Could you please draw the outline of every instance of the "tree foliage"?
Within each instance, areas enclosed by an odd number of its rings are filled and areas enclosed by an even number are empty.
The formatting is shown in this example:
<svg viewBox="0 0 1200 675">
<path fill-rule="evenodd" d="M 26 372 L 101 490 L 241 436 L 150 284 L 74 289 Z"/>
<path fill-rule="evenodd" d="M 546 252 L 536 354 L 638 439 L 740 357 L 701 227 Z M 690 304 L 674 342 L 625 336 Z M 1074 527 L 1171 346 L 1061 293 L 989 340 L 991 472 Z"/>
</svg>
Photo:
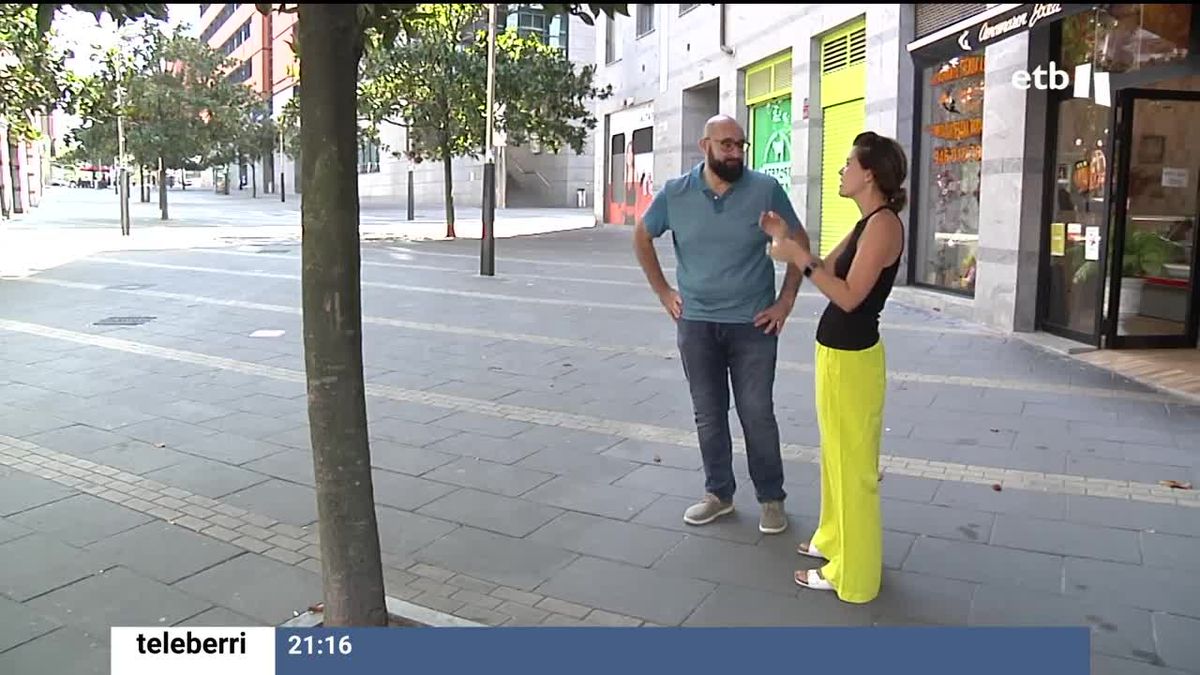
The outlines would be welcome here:
<svg viewBox="0 0 1200 675">
<path fill-rule="evenodd" d="M 65 67 L 65 61 L 69 54 L 56 48 L 48 35 L 40 31 L 37 24 L 38 10 L 33 4 L 0 4 L 0 117 L 7 122 L 10 136 L 19 140 L 32 140 L 40 135 L 31 118 L 32 113 L 48 114 L 71 98 L 73 81 Z"/>
</svg>

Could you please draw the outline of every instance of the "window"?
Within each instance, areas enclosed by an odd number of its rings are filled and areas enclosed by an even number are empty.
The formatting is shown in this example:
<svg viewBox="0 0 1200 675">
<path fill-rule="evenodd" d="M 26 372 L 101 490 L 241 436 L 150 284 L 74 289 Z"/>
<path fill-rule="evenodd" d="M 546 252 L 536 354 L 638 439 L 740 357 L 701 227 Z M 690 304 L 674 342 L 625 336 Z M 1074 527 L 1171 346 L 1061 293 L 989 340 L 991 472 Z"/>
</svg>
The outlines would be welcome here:
<svg viewBox="0 0 1200 675">
<path fill-rule="evenodd" d="M 975 291 L 982 153 L 984 86 L 984 55 L 978 51 L 924 68 L 919 173 L 920 189 L 914 278 L 919 283 L 973 296 Z"/>
<path fill-rule="evenodd" d="M 1095 9 L 1068 18 L 1062 24 L 1062 62 L 1072 70 L 1074 66 L 1090 62 L 1096 70 L 1107 72 L 1126 72 L 1164 63 L 1178 62 L 1187 59 L 1192 19 L 1192 6 L 1188 4 L 1113 4 L 1099 6 Z"/>
<path fill-rule="evenodd" d="M 372 173 L 376 173 L 380 171 L 380 148 L 377 142 L 370 140 L 362 140 L 359 142 L 358 155 L 358 174 Z"/>
<path fill-rule="evenodd" d="M 654 14 L 655 6 L 651 4 L 638 4 L 636 7 L 636 16 L 637 36 L 640 37 L 654 31 Z"/>
<path fill-rule="evenodd" d="M 247 81 L 252 75 L 252 61 L 247 60 L 227 75 L 227 80 L 232 83 L 241 83 Z"/>
<path fill-rule="evenodd" d="M 220 50 L 225 56 L 229 56 L 239 47 L 250 39 L 251 33 L 251 22 L 248 18 L 245 23 L 223 44 Z"/>
<path fill-rule="evenodd" d="M 605 55 L 606 63 L 611 63 L 620 60 L 622 51 L 620 37 L 618 34 L 618 22 L 615 18 L 610 16 L 606 19 L 605 36 Z"/>
<path fill-rule="evenodd" d="M 541 4 L 521 4 L 519 5 L 508 5 L 505 16 L 501 19 L 500 29 L 514 29 L 522 36 L 536 35 L 543 43 L 564 50 L 568 47 L 568 17 L 560 12 L 548 12 Z"/>
<path fill-rule="evenodd" d="M 683 15 L 695 8 L 699 6 L 699 3 L 694 3 L 692 4 L 679 4 L 679 15 Z"/>
<path fill-rule="evenodd" d="M 209 24 L 204 30 L 201 36 L 201 40 L 206 43 L 210 41 L 214 34 L 220 30 L 226 22 L 230 19 L 240 6 L 240 4 L 225 4 L 221 11 Z"/>
</svg>

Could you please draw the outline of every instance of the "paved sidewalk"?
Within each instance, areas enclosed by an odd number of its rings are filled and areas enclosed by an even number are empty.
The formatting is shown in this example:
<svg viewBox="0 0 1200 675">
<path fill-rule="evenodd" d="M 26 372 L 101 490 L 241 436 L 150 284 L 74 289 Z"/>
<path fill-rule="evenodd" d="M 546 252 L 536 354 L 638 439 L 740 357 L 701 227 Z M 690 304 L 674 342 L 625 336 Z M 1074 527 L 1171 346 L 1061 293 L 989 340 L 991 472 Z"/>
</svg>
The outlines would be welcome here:
<svg viewBox="0 0 1200 675">
<path fill-rule="evenodd" d="M 703 529 L 684 525 L 681 512 L 704 487 L 687 392 L 675 353 L 673 328 L 646 289 L 624 230 L 600 228 L 513 239 L 498 244 L 497 278 L 478 277 L 478 242 L 367 242 L 363 252 L 364 340 L 375 486 L 389 595 L 489 625 L 1087 625 L 1093 627 L 1094 673 L 1200 673 L 1200 581 L 1200 496 L 1160 485 L 1165 479 L 1200 484 L 1200 408 L 1079 362 L 947 317 L 895 303 L 884 316 L 890 373 L 883 480 L 886 567 L 883 594 L 868 606 L 852 606 L 793 585 L 791 571 L 807 564 L 793 549 L 815 526 L 819 498 L 811 342 L 822 301 L 805 291 L 782 340 L 775 402 L 785 446 L 790 530 L 782 536 L 761 536 L 744 456 L 736 456 L 738 512 Z M 274 625 L 320 600 L 319 552 L 303 378 L 297 242 L 248 226 L 242 240 L 190 249 L 88 251 L 46 270 L 0 284 L 0 611 L 0 673 L 107 672 L 107 630 L 112 624 Z M 136 325 L 111 325 L 114 317 L 143 317 Z"/>
</svg>

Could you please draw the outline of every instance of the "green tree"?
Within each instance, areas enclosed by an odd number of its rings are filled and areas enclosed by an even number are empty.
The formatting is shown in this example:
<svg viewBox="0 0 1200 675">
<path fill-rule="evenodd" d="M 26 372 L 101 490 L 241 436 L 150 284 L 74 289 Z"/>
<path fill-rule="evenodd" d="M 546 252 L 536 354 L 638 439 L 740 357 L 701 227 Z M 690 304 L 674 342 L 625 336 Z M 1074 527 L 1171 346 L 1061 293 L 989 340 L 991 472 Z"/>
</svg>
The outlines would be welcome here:
<svg viewBox="0 0 1200 675">
<path fill-rule="evenodd" d="M 0 118 L 7 123 L 9 137 L 14 140 L 35 140 L 40 134 L 32 119 L 32 113 L 47 114 L 70 99 L 73 80 L 65 68 L 65 60 L 70 54 L 56 48 L 50 39 L 40 33 L 37 22 L 38 13 L 36 5 L 0 3 Z"/>
<path fill-rule="evenodd" d="M 402 153 L 414 161 L 440 160 L 443 165 L 447 237 L 454 237 L 455 216 L 452 179 L 452 160 L 457 157 L 477 157 L 486 152 L 487 48 L 486 32 L 479 29 L 481 20 L 486 26 L 487 6 L 482 4 L 424 4 L 395 40 L 389 42 L 381 32 L 370 33 L 360 76 L 359 111 L 374 128 L 383 122 L 407 126 L 409 143 Z M 611 96 L 611 89 L 600 90 L 593 85 L 595 66 L 574 67 L 563 52 L 533 36 L 522 36 L 513 28 L 497 34 L 495 105 L 505 113 L 496 119 L 496 129 L 507 133 L 509 143 L 518 146 L 534 139 L 553 153 L 567 147 L 581 154 L 597 121 L 586 106 L 591 99 Z"/>
</svg>

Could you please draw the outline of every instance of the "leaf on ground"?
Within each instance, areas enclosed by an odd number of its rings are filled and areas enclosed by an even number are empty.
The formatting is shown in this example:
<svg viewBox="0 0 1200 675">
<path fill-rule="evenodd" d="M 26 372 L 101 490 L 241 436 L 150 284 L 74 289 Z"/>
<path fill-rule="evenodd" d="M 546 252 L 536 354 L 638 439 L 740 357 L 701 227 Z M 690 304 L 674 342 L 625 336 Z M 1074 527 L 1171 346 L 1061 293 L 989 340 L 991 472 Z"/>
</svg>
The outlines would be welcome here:
<svg viewBox="0 0 1200 675">
<path fill-rule="evenodd" d="M 1159 484 L 1172 489 L 1188 490 L 1192 490 L 1192 484 L 1189 482 L 1183 482 L 1175 480 L 1161 480 Z"/>
<path fill-rule="evenodd" d="M 1002 491 L 1002 487 L 1000 483 L 996 483 L 992 485 L 992 490 L 998 492 Z"/>
<path fill-rule="evenodd" d="M 166 444 L 162 442 L 156 442 L 155 444 L 154 442 L 154 447 L 159 448 L 165 448 Z"/>
<path fill-rule="evenodd" d="M 314 613 L 324 612 L 324 603 L 320 602 L 315 604 L 308 607 L 308 611 Z"/>
</svg>

